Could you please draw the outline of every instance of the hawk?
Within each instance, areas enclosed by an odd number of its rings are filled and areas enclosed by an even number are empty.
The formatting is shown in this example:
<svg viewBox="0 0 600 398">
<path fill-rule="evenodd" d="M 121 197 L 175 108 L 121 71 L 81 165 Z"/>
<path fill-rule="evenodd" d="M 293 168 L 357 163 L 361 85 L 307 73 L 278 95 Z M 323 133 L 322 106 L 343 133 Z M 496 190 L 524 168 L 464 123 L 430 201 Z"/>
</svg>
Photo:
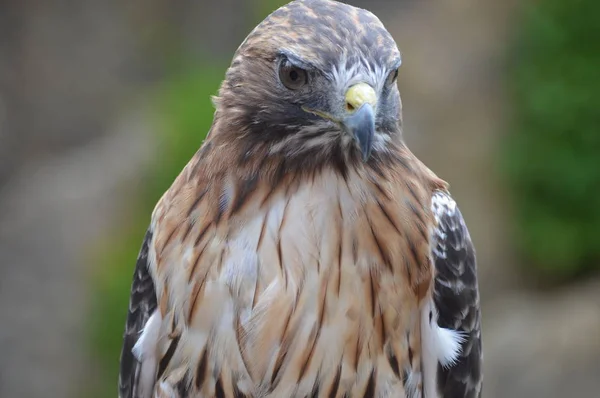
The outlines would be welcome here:
<svg viewBox="0 0 600 398">
<path fill-rule="evenodd" d="M 136 265 L 120 363 L 119 396 L 123 398 L 172 397 L 339 397 L 479 397 L 482 383 L 481 364 L 480 310 L 474 249 L 465 222 L 445 183 L 414 156 L 403 141 L 400 97 L 396 82 L 401 57 L 396 44 L 377 17 L 367 11 L 330 0 L 297 0 L 275 11 L 257 26 L 238 48 L 215 100 L 214 121 L 205 141 L 155 207 Z"/>
</svg>

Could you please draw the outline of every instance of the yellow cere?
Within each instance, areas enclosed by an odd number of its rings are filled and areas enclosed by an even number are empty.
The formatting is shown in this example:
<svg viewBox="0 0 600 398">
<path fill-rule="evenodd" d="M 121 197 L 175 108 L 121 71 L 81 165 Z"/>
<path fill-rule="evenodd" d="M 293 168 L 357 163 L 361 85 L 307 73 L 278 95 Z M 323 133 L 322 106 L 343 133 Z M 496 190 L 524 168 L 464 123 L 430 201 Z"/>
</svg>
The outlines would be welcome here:
<svg viewBox="0 0 600 398">
<path fill-rule="evenodd" d="M 346 105 L 349 111 L 353 111 L 359 109 L 363 104 L 367 103 L 375 106 L 377 101 L 377 97 L 374 89 L 369 85 L 365 83 L 358 83 L 347 90 L 345 98 L 346 100 Z"/>
</svg>

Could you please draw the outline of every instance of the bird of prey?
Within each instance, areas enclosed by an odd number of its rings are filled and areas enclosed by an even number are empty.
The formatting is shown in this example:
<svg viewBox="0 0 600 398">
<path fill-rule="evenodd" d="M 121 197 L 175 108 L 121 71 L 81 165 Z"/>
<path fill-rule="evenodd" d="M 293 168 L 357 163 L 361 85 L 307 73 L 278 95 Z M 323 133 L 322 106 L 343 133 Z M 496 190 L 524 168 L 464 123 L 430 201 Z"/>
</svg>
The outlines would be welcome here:
<svg viewBox="0 0 600 398">
<path fill-rule="evenodd" d="M 260 397 L 362 397 L 453 398 L 481 396 L 481 360 L 480 311 L 474 250 L 465 222 L 445 183 L 413 155 L 403 140 L 400 96 L 396 83 L 401 53 L 379 19 L 367 11 L 329 0 L 297 0 L 273 12 L 249 34 L 236 52 L 215 100 L 214 121 L 205 141 L 155 207 L 135 268 L 121 359 L 119 390 L 120 398 L 175 397 L 183 398 Z"/>
</svg>

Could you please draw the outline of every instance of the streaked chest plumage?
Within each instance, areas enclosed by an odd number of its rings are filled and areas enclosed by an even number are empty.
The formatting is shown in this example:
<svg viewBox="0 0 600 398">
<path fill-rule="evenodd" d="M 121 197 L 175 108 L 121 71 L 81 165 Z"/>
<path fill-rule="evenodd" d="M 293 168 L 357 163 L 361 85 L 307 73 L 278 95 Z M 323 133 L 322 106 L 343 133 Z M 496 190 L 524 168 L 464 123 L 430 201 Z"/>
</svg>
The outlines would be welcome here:
<svg viewBox="0 0 600 398">
<path fill-rule="evenodd" d="M 327 396 L 404 396 L 406 390 L 416 389 L 419 382 L 420 324 L 420 301 L 427 293 L 431 276 L 429 241 L 429 215 L 423 204 L 427 195 L 406 181 L 404 186 L 385 182 L 365 183 L 366 179 L 351 174 L 345 179 L 334 172 L 324 174 L 271 191 L 259 187 L 233 211 L 237 190 L 226 178 L 220 188 L 218 209 L 207 195 L 199 199 L 180 191 L 176 198 L 189 202 L 169 204 L 166 197 L 153 218 L 166 233 L 155 238 L 155 251 L 150 253 L 152 271 L 163 284 L 157 285 L 164 353 L 178 340 L 164 373 L 173 379 L 159 388 L 168 389 L 181 382 L 198 391 L 197 397 L 228 396 L 282 397 Z M 177 267 L 163 265 L 175 262 L 186 272 L 173 272 Z M 184 214 L 170 209 L 190 209 Z"/>
</svg>

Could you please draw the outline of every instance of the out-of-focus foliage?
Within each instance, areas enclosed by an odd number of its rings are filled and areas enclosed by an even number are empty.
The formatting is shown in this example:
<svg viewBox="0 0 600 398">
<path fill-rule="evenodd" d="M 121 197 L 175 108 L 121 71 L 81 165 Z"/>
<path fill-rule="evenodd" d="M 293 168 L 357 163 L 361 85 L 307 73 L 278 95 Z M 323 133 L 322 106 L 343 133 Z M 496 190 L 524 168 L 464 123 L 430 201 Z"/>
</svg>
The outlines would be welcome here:
<svg viewBox="0 0 600 398">
<path fill-rule="evenodd" d="M 600 269 L 600 112 L 600 53 L 598 43 L 600 36 L 600 2 L 593 0 L 578 0 L 570 2 L 559 0 L 542 0 L 524 5 L 524 18 L 520 21 L 521 29 L 517 37 L 518 48 L 511 71 L 515 122 L 504 152 L 509 178 L 513 188 L 518 219 L 517 233 L 514 239 L 535 268 L 552 279 L 574 276 L 592 268 Z"/>
<path fill-rule="evenodd" d="M 89 324 L 93 354 L 98 360 L 107 381 L 105 385 L 96 386 L 85 392 L 86 396 L 102 397 L 115 395 L 119 358 L 133 272 L 136 260 L 143 238 L 144 233 L 149 224 L 152 210 L 158 200 L 200 146 L 206 135 L 212 122 L 214 109 L 210 101 L 211 95 L 215 95 L 224 72 L 224 66 L 198 69 L 191 73 L 181 75 L 173 79 L 156 93 L 157 101 L 150 107 L 157 112 L 159 148 L 151 170 L 143 186 L 146 188 L 130 201 L 128 215 L 131 219 L 123 223 L 128 229 L 122 230 L 102 245 L 95 278 L 93 285 L 97 290 L 94 294 L 93 313 Z"/>
</svg>

